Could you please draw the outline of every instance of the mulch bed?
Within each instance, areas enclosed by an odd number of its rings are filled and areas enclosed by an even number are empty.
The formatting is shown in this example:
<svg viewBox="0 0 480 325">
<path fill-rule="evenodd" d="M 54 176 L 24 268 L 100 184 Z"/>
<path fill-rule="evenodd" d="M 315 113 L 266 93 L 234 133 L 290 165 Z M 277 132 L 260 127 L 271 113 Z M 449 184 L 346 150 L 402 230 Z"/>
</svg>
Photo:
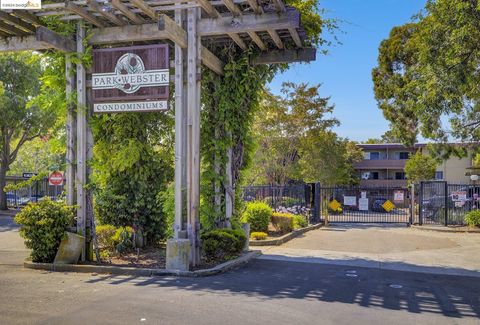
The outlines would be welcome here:
<svg viewBox="0 0 480 325">
<path fill-rule="evenodd" d="M 156 269 L 165 269 L 166 265 L 165 255 L 166 257 L 166 249 L 163 247 L 145 247 L 147 248 L 138 249 L 138 253 L 134 251 L 125 254 L 112 256 L 108 259 L 103 259 L 100 265 L 130 267 Z M 199 265 L 193 268 L 192 271 L 212 268 L 221 263 L 226 262 L 226 260 L 218 261 L 209 261 L 202 259 Z"/>
</svg>

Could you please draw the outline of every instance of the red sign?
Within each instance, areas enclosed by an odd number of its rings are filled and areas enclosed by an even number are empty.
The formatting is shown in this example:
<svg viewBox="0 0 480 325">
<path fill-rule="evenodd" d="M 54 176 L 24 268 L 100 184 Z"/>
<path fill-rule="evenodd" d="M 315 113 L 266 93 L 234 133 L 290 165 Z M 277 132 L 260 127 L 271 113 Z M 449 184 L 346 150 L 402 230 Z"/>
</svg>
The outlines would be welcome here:
<svg viewBox="0 0 480 325">
<path fill-rule="evenodd" d="M 49 175 L 49 185 L 55 186 L 62 185 L 63 185 L 64 177 L 64 176 L 63 172 L 57 171 L 53 172 L 52 171 Z"/>
</svg>

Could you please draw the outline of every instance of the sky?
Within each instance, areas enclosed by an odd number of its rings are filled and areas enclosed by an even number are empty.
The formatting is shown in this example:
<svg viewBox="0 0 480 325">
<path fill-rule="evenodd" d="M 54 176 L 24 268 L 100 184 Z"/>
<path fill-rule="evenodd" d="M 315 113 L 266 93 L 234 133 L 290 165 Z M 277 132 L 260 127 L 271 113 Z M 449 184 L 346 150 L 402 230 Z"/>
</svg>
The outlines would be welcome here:
<svg viewBox="0 0 480 325">
<path fill-rule="evenodd" d="M 337 32 L 337 36 L 342 44 L 329 48 L 329 53 L 325 56 L 318 53 L 316 61 L 309 64 L 294 64 L 288 71 L 276 76 L 269 86 L 273 92 L 279 94 L 282 83 L 286 81 L 301 82 L 307 82 L 311 84 L 322 84 L 319 94 L 323 97 L 331 97 L 330 103 L 335 104 L 334 116 L 341 121 L 341 125 L 335 129 L 339 136 L 347 137 L 352 140 L 363 141 L 369 138 L 379 138 L 388 128 L 388 123 L 378 108 L 374 97 L 371 73 L 377 62 L 379 44 L 383 39 L 387 38 L 392 27 L 406 23 L 424 7 L 425 0 L 321 0 L 320 7 L 326 8 L 328 17 L 334 17 L 343 21 L 340 26 L 341 32 Z"/>
</svg>

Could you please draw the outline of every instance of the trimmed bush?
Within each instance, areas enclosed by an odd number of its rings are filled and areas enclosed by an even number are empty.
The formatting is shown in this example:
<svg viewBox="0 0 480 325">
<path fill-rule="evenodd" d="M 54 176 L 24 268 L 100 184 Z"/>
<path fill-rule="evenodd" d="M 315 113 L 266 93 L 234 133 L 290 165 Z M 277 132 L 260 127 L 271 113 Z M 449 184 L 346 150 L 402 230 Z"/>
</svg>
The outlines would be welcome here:
<svg viewBox="0 0 480 325">
<path fill-rule="evenodd" d="M 294 229 L 298 229 L 303 228 L 308 226 L 308 222 L 305 216 L 301 215 L 293 215 L 293 227 Z"/>
<path fill-rule="evenodd" d="M 54 259 L 61 241 L 69 225 L 73 222 L 75 214 L 75 207 L 68 206 L 63 202 L 55 202 L 46 197 L 37 203 L 30 203 L 19 212 L 14 219 L 16 223 L 21 225 L 20 234 L 25 240 L 25 246 L 31 249 L 31 257 L 33 262 L 51 263 Z"/>
<path fill-rule="evenodd" d="M 217 229 L 205 233 L 201 235 L 202 247 L 203 253 L 206 259 L 210 261 L 229 259 L 236 257 L 241 253 L 245 244 L 246 237 L 243 231 L 238 229 Z"/>
<path fill-rule="evenodd" d="M 106 250 L 113 251 L 115 248 L 115 243 L 113 238 L 117 229 L 115 226 L 111 225 L 98 225 L 95 230 L 99 247 Z"/>
<path fill-rule="evenodd" d="M 480 210 L 473 210 L 466 214 L 465 219 L 464 219 L 466 224 L 470 226 L 473 226 L 480 227 Z"/>
<path fill-rule="evenodd" d="M 252 239 L 259 240 L 265 240 L 267 237 L 267 233 L 263 232 L 252 232 L 250 236 Z"/>
<path fill-rule="evenodd" d="M 271 218 L 271 222 L 276 231 L 283 233 L 287 233 L 292 231 L 294 226 L 294 218 L 293 214 L 274 212 L 276 213 L 273 213 Z"/>
<path fill-rule="evenodd" d="M 259 201 L 255 201 L 247 203 L 245 211 L 242 216 L 242 222 L 246 222 L 250 224 L 250 228 L 253 232 L 257 231 L 258 232 L 266 232 L 268 229 L 268 225 L 273 212 L 271 208 L 266 203 Z"/>
<path fill-rule="evenodd" d="M 119 253 L 121 254 L 125 252 L 129 249 L 133 248 L 133 237 L 134 231 L 132 227 L 121 227 L 116 230 L 116 231 L 112 238 L 115 245 L 115 250 Z"/>
</svg>

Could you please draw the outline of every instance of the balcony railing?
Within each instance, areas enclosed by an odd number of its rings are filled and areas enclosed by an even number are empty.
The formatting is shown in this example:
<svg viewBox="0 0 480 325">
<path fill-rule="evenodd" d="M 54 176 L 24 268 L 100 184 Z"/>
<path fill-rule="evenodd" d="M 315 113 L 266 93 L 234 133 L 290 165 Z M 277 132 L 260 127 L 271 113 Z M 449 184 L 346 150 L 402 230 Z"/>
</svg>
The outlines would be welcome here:
<svg viewBox="0 0 480 325">
<path fill-rule="evenodd" d="M 396 160 L 390 159 L 392 160 L 363 160 L 359 162 L 354 164 L 354 168 L 357 169 L 401 169 L 403 170 L 405 168 L 406 160 Z"/>
</svg>

